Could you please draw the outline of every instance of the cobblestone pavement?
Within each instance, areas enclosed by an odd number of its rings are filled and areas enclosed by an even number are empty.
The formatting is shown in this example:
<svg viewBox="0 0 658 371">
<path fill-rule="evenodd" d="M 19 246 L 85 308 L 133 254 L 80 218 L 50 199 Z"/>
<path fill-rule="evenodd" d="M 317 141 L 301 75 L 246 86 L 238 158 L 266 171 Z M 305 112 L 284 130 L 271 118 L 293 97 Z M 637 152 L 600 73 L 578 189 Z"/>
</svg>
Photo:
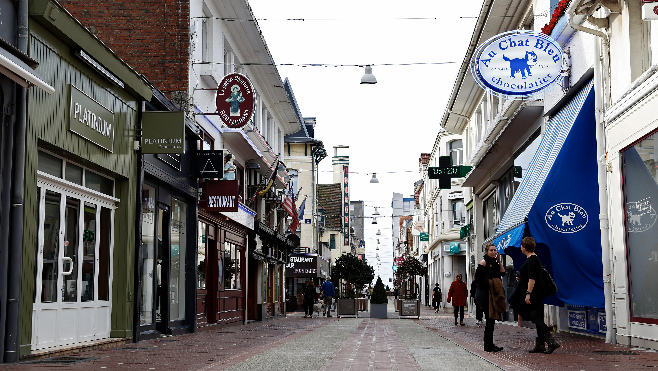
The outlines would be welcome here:
<svg viewBox="0 0 658 371">
<path fill-rule="evenodd" d="M 476 326 L 474 319 L 466 318 L 466 326 L 454 326 L 452 314 L 436 313 L 423 306 L 419 320 L 399 319 L 389 304 L 389 319 L 370 319 L 367 312 L 360 313 L 360 318 L 321 318 L 305 319 L 301 313 L 291 313 L 285 318 L 246 324 L 236 324 L 194 334 L 163 338 L 98 350 L 69 354 L 63 363 L 28 361 L 13 365 L 0 365 L 1 371 L 28 370 L 229 370 L 319 370 L 323 371 L 346 370 L 362 371 L 367 370 L 500 370 L 637 370 L 658 369 L 658 353 L 645 349 L 606 344 L 602 339 L 570 333 L 559 333 L 554 336 L 563 345 L 552 355 L 526 353 L 534 344 L 534 330 L 507 324 L 496 324 L 495 343 L 506 348 L 500 353 L 487 353 L 482 350 L 483 328 Z"/>
<path fill-rule="evenodd" d="M 494 343 L 505 348 L 502 352 L 490 353 L 483 351 L 483 336 L 484 328 L 476 325 L 475 319 L 465 318 L 465 326 L 454 326 L 454 318 L 451 313 L 435 314 L 432 309 L 422 305 L 421 318 L 417 322 L 443 337 L 471 352 L 509 371 L 524 370 L 590 370 L 594 371 L 617 370 L 658 370 L 658 352 L 650 349 L 629 347 L 620 345 L 606 344 L 603 338 L 567 332 L 553 334 L 555 339 L 562 345 L 552 355 L 532 354 L 526 352 L 534 347 L 535 330 L 506 323 L 496 323 L 494 334 Z"/>
</svg>

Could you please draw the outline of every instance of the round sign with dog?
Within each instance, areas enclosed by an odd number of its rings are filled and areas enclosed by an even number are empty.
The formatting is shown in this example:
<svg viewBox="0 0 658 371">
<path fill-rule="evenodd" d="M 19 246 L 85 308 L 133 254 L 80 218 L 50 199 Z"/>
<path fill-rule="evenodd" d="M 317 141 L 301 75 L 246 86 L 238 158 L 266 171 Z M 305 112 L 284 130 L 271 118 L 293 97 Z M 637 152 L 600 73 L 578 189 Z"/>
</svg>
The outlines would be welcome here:
<svg viewBox="0 0 658 371">
<path fill-rule="evenodd" d="M 471 72 L 475 80 L 486 90 L 496 95 L 509 99 L 518 99 L 531 97 L 541 94 L 556 83 L 563 70 L 563 53 L 559 44 L 547 35 L 527 30 L 516 30 L 497 35 L 477 48 L 470 62 Z"/>
</svg>

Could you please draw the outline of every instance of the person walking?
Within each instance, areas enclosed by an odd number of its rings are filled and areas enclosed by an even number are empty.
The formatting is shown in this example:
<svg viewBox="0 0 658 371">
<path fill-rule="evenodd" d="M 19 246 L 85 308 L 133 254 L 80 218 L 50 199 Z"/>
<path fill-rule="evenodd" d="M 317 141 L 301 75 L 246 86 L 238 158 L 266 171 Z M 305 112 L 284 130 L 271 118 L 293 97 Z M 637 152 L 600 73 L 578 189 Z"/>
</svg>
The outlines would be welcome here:
<svg viewBox="0 0 658 371">
<path fill-rule="evenodd" d="M 304 318 L 312 318 L 313 308 L 314 303 L 317 297 L 316 289 L 312 280 L 308 280 L 304 292 L 304 306 L 305 314 Z"/>
<path fill-rule="evenodd" d="M 506 308 L 504 288 L 501 279 L 505 274 L 505 269 L 495 245 L 490 243 L 486 246 L 483 260 L 479 263 L 475 273 L 475 280 L 477 287 L 475 297 L 477 305 L 479 305 L 485 316 L 484 343 L 484 350 L 488 352 L 497 352 L 504 349 L 495 345 L 493 341 L 493 334 L 496 320 L 502 320 L 501 313 L 505 312 Z"/>
<path fill-rule="evenodd" d="M 476 312 L 476 317 L 477 325 L 480 326 L 483 324 L 483 311 L 482 309 L 475 298 L 477 290 L 477 281 L 474 279 L 472 282 L 470 290 L 470 297 L 473 298 L 475 308 Z"/>
<path fill-rule="evenodd" d="M 439 308 L 442 300 L 441 296 L 442 296 L 441 290 L 439 286 L 439 283 L 436 283 L 432 294 L 432 305 L 435 309 L 435 313 L 438 313 Z"/>
<path fill-rule="evenodd" d="M 468 296 L 468 289 L 466 283 L 462 281 L 462 274 L 458 273 L 455 281 L 453 281 L 451 285 L 448 293 L 447 302 L 450 303 L 451 301 L 454 308 L 455 325 L 458 325 L 457 319 L 459 313 L 460 325 L 464 326 L 464 309 Z"/>
<path fill-rule="evenodd" d="M 531 237 L 524 237 L 521 242 L 521 252 L 528 258 L 521 267 L 519 271 L 519 282 L 517 288 L 509 301 L 511 306 L 524 318 L 528 319 L 535 324 L 537 332 L 535 347 L 528 352 L 533 353 L 540 353 L 551 354 L 561 346 L 552 336 L 549 328 L 544 321 L 544 306 L 543 302 L 546 295 L 542 292 L 541 285 L 538 281 L 542 279 L 544 269 L 540 259 L 535 253 L 536 241 Z"/>
<path fill-rule="evenodd" d="M 327 277 L 327 280 L 322 284 L 321 289 L 325 296 L 324 299 L 324 307 L 323 316 L 332 317 L 331 312 L 332 301 L 335 294 L 335 290 L 333 282 L 331 282 L 330 277 Z"/>
</svg>

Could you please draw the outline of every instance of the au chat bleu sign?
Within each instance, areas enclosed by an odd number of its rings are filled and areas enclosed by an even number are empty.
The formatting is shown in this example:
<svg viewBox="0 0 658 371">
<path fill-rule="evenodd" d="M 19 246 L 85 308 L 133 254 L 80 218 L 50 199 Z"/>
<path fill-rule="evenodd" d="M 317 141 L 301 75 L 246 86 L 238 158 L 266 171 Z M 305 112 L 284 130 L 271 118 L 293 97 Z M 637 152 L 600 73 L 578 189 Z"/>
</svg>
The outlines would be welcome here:
<svg viewBox="0 0 658 371">
<path fill-rule="evenodd" d="M 559 44 L 547 35 L 527 30 L 515 30 L 500 34 L 490 39 L 478 47 L 472 57 L 470 64 L 471 72 L 474 78 L 482 88 L 498 96 L 508 99 L 519 99 L 530 98 L 542 94 L 557 83 L 563 69 L 563 53 Z"/>
</svg>

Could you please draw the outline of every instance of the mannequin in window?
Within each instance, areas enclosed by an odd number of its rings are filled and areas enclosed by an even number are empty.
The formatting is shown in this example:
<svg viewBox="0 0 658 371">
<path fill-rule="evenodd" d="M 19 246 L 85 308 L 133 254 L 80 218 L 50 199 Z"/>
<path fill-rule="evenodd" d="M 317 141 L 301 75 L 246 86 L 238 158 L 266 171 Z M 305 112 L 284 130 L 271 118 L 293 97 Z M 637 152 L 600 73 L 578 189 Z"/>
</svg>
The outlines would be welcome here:
<svg viewBox="0 0 658 371">
<path fill-rule="evenodd" d="M 226 158 L 224 169 L 224 175 L 222 179 L 220 180 L 235 180 L 235 175 L 236 167 L 234 163 L 234 159 L 232 155 L 228 154 Z"/>
</svg>

